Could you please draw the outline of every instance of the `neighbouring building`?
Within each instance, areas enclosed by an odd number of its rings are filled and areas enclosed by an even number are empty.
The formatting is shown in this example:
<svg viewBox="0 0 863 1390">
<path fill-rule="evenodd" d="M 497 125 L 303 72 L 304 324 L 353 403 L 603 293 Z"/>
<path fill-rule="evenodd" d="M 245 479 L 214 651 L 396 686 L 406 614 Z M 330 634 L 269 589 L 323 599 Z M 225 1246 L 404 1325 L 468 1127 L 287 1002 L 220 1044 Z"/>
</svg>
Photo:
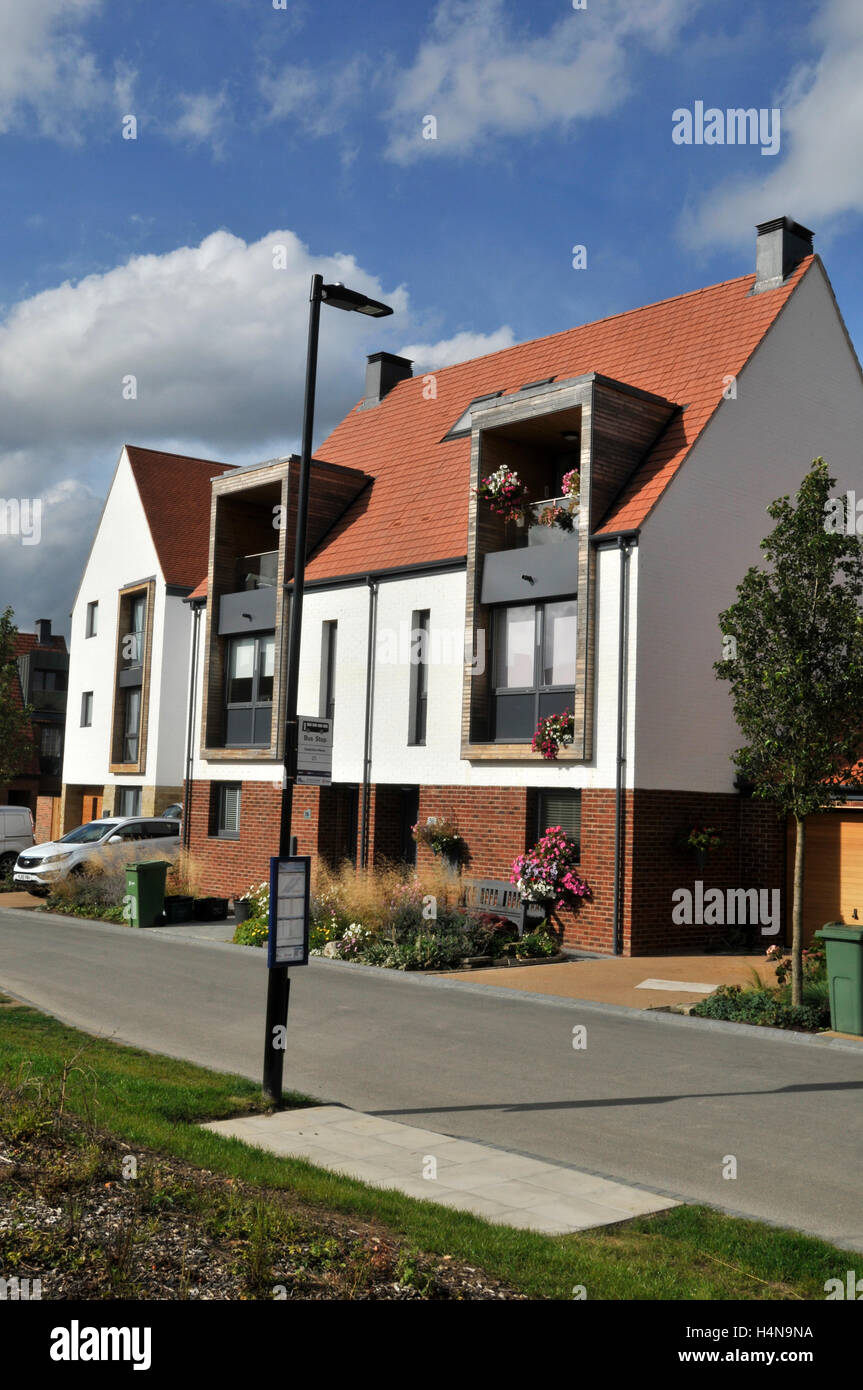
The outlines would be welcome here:
<svg viewBox="0 0 863 1390">
<path fill-rule="evenodd" d="M 118 815 L 157 814 L 170 804 L 182 801 L 185 770 L 185 731 L 189 679 L 191 616 L 185 601 L 207 563 L 210 480 L 231 466 L 125 445 L 119 458 L 73 606 L 61 820 L 63 831 L 110 811 Z"/>
<path fill-rule="evenodd" d="M 21 705 L 31 707 L 32 757 L 20 775 L 0 789 L 0 804 L 25 805 L 32 811 L 37 841 L 50 839 L 59 826 L 61 774 L 69 660 L 65 638 L 52 632 L 52 619 L 38 619 L 33 633 L 19 631 L 15 639 L 15 652 L 18 670 L 18 694 Z"/>
</svg>

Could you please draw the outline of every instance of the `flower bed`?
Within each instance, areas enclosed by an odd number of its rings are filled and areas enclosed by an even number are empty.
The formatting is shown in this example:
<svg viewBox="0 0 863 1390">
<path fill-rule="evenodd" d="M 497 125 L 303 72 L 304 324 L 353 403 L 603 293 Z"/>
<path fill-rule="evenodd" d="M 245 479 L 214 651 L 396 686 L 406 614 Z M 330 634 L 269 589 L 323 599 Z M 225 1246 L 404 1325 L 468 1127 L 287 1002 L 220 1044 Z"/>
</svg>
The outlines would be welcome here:
<svg viewBox="0 0 863 1390">
<path fill-rule="evenodd" d="M 826 973 L 826 958 L 823 943 L 816 943 L 803 952 L 803 1003 L 796 1005 L 791 1004 L 790 959 L 779 945 L 770 946 L 766 954 L 767 961 L 776 966 L 776 987 L 766 985 L 757 972 L 752 972 L 752 986 L 745 988 L 739 985 L 722 985 L 712 995 L 696 1004 L 690 1011 L 695 1016 L 817 1033 L 830 1028 L 829 990 Z"/>
<path fill-rule="evenodd" d="M 541 927 L 519 939 L 515 924 L 490 914 L 469 913 L 460 901 L 460 886 L 441 870 L 406 880 L 395 871 L 360 872 L 347 869 L 335 877 L 321 870 L 311 902 L 310 927 L 310 954 L 398 970 L 445 970 L 462 968 L 463 963 L 485 957 L 490 964 L 517 961 L 551 959 L 559 954 L 557 940 Z M 255 896 L 255 913 L 237 926 L 234 943 L 264 947 L 267 940 L 268 885 L 262 884 L 245 896 Z"/>
</svg>

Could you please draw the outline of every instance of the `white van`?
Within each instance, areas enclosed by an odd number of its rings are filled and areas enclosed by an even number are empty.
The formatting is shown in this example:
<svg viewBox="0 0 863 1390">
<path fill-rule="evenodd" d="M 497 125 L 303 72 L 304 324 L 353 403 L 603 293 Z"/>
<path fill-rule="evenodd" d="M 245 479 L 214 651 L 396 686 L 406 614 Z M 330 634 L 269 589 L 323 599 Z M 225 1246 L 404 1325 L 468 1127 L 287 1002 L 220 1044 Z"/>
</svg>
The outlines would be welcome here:
<svg viewBox="0 0 863 1390">
<path fill-rule="evenodd" d="M 34 830 L 32 814 L 29 808 L 9 805 L 0 806 L 0 878 L 7 876 L 13 868 L 19 854 L 34 844 Z"/>
</svg>

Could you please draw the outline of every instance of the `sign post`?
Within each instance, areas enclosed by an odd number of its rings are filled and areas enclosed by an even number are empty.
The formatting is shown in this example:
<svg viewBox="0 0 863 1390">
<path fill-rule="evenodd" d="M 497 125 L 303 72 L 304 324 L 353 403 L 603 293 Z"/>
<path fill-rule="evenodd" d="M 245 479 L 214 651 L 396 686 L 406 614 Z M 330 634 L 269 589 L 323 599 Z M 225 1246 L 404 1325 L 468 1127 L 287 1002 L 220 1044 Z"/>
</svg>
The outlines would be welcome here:
<svg viewBox="0 0 863 1390">
<path fill-rule="evenodd" d="M 296 779 L 299 784 L 324 785 L 332 785 L 333 720 L 328 718 L 298 716 L 298 737 Z"/>
<path fill-rule="evenodd" d="M 309 943 L 310 860 L 309 856 L 272 857 L 270 863 L 269 927 L 268 944 L 268 981 L 264 1075 L 264 1089 L 267 1096 L 277 1104 L 281 1102 L 290 987 L 288 966 L 308 964 Z"/>
</svg>

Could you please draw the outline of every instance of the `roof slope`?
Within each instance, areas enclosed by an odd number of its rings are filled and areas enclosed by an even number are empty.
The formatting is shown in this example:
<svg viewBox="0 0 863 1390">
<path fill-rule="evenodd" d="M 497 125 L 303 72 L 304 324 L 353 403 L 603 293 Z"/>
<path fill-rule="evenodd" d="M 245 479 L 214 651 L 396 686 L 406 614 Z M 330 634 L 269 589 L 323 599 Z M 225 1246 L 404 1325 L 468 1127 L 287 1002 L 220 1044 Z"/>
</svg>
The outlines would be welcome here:
<svg viewBox="0 0 863 1390">
<path fill-rule="evenodd" d="M 126 451 L 166 584 L 187 587 L 195 586 L 208 567 L 210 518 L 210 479 L 230 470 L 234 465 L 183 456 L 126 445 Z"/>
<path fill-rule="evenodd" d="M 349 509 L 309 563 L 309 578 L 322 578 L 458 557 L 466 553 L 470 438 L 439 442 L 475 396 L 502 390 L 505 394 L 544 377 L 569 378 L 597 372 L 688 407 L 673 420 L 598 529 L 608 531 L 640 527 L 719 405 L 727 376 L 739 373 L 816 257 L 808 256 L 780 288 L 751 296 L 752 274 L 435 371 L 437 398 L 425 400 L 423 376 L 400 383 L 375 408 L 354 408 L 316 452 L 316 457 L 362 470 L 376 478 L 371 490 Z"/>
</svg>

